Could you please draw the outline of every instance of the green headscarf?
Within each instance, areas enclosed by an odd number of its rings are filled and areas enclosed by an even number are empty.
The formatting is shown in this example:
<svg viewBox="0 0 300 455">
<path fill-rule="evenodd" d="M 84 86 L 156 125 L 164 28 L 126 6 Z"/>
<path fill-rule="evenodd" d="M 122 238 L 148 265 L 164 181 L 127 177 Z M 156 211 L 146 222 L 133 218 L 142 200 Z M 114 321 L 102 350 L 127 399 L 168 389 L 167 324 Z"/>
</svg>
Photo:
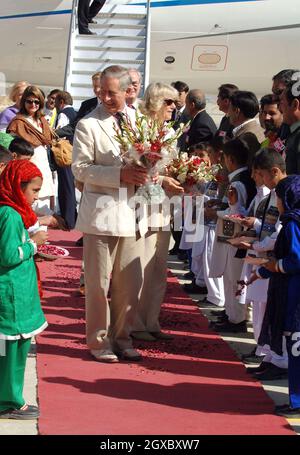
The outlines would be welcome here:
<svg viewBox="0 0 300 455">
<path fill-rule="evenodd" d="M 14 138 L 13 136 L 7 133 L 1 132 L 0 133 L 0 146 L 1 144 L 4 148 L 9 149 L 9 146 L 12 141 Z"/>
</svg>

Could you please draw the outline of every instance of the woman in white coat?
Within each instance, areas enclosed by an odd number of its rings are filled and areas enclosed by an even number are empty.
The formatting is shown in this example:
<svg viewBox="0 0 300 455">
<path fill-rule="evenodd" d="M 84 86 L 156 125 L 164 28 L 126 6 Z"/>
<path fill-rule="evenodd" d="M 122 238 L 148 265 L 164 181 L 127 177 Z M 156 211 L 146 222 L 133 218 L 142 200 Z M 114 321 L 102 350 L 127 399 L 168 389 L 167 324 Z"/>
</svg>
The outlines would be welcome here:
<svg viewBox="0 0 300 455">
<path fill-rule="evenodd" d="M 142 246 L 144 253 L 142 259 L 143 263 L 144 277 L 143 285 L 139 302 L 137 316 L 133 326 L 132 337 L 140 340 L 153 341 L 160 339 L 173 339 L 170 335 L 161 331 L 159 320 L 160 309 L 165 295 L 167 276 L 167 259 L 170 240 L 170 221 L 169 216 L 161 211 L 156 218 L 155 225 L 148 219 L 148 232 L 138 240 Z M 162 123 L 170 121 L 175 107 L 175 102 L 178 97 L 178 92 L 170 85 L 159 83 L 152 83 L 148 87 L 145 93 L 144 100 L 140 108 L 143 114 L 159 121 Z M 165 176 L 160 176 L 160 182 L 165 192 L 171 196 L 182 193 L 184 191 L 179 182 L 172 178 Z M 174 131 L 170 129 L 170 135 Z"/>
</svg>

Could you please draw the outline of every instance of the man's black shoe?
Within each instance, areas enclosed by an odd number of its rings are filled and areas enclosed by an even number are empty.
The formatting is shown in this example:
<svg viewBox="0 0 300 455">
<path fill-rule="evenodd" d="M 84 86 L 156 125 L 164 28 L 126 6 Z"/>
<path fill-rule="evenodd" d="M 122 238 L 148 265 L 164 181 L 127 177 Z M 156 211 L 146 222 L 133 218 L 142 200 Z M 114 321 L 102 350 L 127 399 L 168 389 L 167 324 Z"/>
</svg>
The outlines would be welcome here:
<svg viewBox="0 0 300 455">
<path fill-rule="evenodd" d="M 256 351 L 256 346 L 255 346 L 250 353 L 244 354 L 241 356 L 241 359 L 244 360 L 244 359 L 250 357 L 248 356 L 252 356 L 255 355 Z"/>
<path fill-rule="evenodd" d="M 217 322 L 214 326 L 215 330 L 216 330 L 222 333 L 247 333 L 247 328 L 246 321 L 242 321 L 241 323 L 233 323 L 229 321 L 224 321 L 226 322 L 219 323 Z"/>
<path fill-rule="evenodd" d="M 93 32 L 88 29 L 84 30 L 79 31 L 79 34 L 82 35 L 95 35 L 97 34 Z"/>
<path fill-rule="evenodd" d="M 194 273 L 191 271 L 188 272 L 183 275 L 183 279 L 189 280 L 187 279 L 189 279 L 193 280 L 194 278 Z"/>
<path fill-rule="evenodd" d="M 254 368 L 247 368 L 246 371 L 249 374 L 253 374 L 255 373 L 264 371 L 269 368 L 270 364 L 271 366 L 270 362 L 266 362 L 262 361 L 260 365 Z"/>
<path fill-rule="evenodd" d="M 181 251 L 179 250 L 177 254 L 178 261 L 179 260 L 184 261 L 188 259 L 187 254 L 185 251 Z"/>
<path fill-rule="evenodd" d="M 172 249 L 168 251 L 168 254 L 171 255 L 177 255 L 179 251 L 178 248 L 173 247 Z"/>
<path fill-rule="evenodd" d="M 214 324 L 227 322 L 228 320 L 228 315 L 226 313 L 222 314 L 219 318 L 218 316 L 217 319 L 211 321 L 214 323 Z"/>
<path fill-rule="evenodd" d="M 210 308 L 215 308 L 216 306 L 216 305 L 206 299 L 202 300 L 198 300 L 196 303 L 196 305 L 200 308 L 205 308 L 203 309 Z"/>
<path fill-rule="evenodd" d="M 225 309 L 221 309 L 219 310 L 215 309 L 215 310 L 210 311 L 210 315 L 220 317 L 226 314 Z"/>
<path fill-rule="evenodd" d="M 94 24 L 98 24 L 96 23 L 98 22 L 93 19 L 89 19 L 88 22 L 89 23 Z"/>
<path fill-rule="evenodd" d="M 274 409 L 275 409 L 275 413 L 278 410 L 283 410 L 288 409 L 290 408 L 290 404 L 288 403 L 287 403 L 280 405 L 276 405 Z"/>
<path fill-rule="evenodd" d="M 260 364 L 262 361 L 264 357 L 265 356 L 257 356 L 256 353 L 256 346 L 250 353 L 242 355 L 242 357 L 241 358 L 244 363 L 249 364 Z"/>
<path fill-rule="evenodd" d="M 275 413 L 276 415 L 284 417 L 288 419 L 300 419 L 300 408 L 295 408 L 287 407 L 289 408 L 279 409 L 275 409 Z"/>
<path fill-rule="evenodd" d="M 207 294 L 207 288 L 205 287 L 198 286 L 195 282 L 195 280 L 192 281 L 192 282 L 188 284 L 184 284 L 184 286 L 183 287 L 186 292 L 193 294 Z"/>
<path fill-rule="evenodd" d="M 283 379 L 287 378 L 288 370 L 284 368 L 280 368 L 273 364 L 269 364 L 269 367 L 265 369 L 265 370 L 261 372 L 257 372 L 253 374 L 254 377 L 259 380 L 270 380 Z"/>
<path fill-rule="evenodd" d="M 252 365 L 256 365 L 261 363 L 264 356 L 258 356 L 255 354 L 256 355 L 245 357 L 243 360 L 244 363 L 247 364 Z"/>
</svg>

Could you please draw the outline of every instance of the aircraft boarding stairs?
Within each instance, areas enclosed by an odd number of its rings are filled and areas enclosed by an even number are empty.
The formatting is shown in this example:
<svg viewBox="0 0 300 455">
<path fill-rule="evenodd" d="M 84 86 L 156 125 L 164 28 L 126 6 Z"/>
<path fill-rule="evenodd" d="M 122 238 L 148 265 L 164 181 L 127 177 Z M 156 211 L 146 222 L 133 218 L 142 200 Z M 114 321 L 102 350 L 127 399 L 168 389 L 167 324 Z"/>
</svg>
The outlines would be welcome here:
<svg viewBox="0 0 300 455">
<path fill-rule="evenodd" d="M 95 72 L 100 71 L 113 64 L 118 64 L 130 68 L 135 68 L 141 72 L 143 79 L 143 86 L 147 86 L 149 74 L 150 34 L 150 0 L 140 4 L 133 0 L 107 0 L 100 12 L 94 19 L 98 24 L 89 24 L 90 30 L 98 35 L 79 35 L 77 25 L 77 6 L 78 0 L 73 0 L 73 12 L 71 21 L 64 88 L 72 94 L 75 109 L 79 109 L 81 102 L 94 96 L 92 89 L 91 77 Z"/>
</svg>

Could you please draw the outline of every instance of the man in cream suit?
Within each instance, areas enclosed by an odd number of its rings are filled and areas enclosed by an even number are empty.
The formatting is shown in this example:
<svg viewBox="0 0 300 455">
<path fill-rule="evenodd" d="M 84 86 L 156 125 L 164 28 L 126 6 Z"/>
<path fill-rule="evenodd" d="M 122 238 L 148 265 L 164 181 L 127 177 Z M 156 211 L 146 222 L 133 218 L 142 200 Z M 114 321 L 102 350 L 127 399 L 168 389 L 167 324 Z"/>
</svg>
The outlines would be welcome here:
<svg viewBox="0 0 300 455">
<path fill-rule="evenodd" d="M 143 185 L 147 180 L 147 172 L 143 168 L 123 163 L 119 145 L 115 139 L 114 127 L 118 127 L 118 116 L 122 113 L 127 114 L 134 123 L 134 111 L 128 108 L 125 103 L 126 92 L 132 82 L 129 73 L 125 68 L 115 65 L 107 68 L 102 72 L 100 98 L 102 103 L 77 125 L 74 141 L 72 169 L 76 179 L 84 183 L 84 188 L 76 228 L 83 232 L 86 302 L 86 326 L 87 344 L 92 354 L 97 360 L 107 362 L 118 362 L 118 357 L 128 360 L 138 360 L 142 357 L 133 349 L 130 335 L 131 325 L 134 318 L 142 283 L 142 266 L 136 240 L 136 221 L 134 205 L 129 204 L 129 199 L 134 195 L 135 185 Z M 112 275 L 111 300 L 109 305 L 107 297 L 111 275 Z"/>
</svg>

